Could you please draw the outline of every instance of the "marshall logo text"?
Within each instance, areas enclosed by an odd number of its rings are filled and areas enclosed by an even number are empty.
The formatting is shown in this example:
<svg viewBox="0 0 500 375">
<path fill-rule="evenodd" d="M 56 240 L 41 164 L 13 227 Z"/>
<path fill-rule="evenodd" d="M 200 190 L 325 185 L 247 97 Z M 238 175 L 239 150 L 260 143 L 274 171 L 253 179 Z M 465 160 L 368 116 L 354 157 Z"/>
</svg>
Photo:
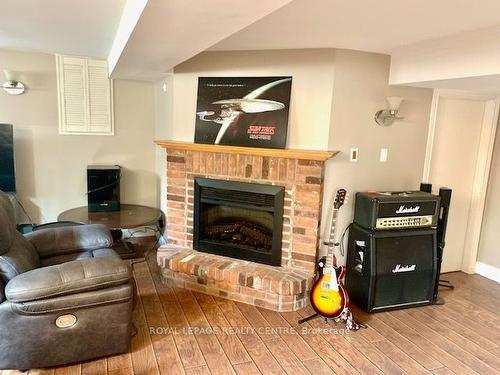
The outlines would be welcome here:
<svg viewBox="0 0 500 375">
<path fill-rule="evenodd" d="M 402 266 L 401 264 L 397 264 L 393 270 L 392 269 L 392 273 L 398 273 L 407 272 L 411 272 L 416 270 L 416 265 L 414 264 L 410 266 L 411 265 Z"/>
<path fill-rule="evenodd" d="M 418 213 L 420 209 L 420 206 L 410 207 L 406 207 L 403 205 L 402 205 L 396 210 L 396 214 L 416 213 Z"/>
</svg>

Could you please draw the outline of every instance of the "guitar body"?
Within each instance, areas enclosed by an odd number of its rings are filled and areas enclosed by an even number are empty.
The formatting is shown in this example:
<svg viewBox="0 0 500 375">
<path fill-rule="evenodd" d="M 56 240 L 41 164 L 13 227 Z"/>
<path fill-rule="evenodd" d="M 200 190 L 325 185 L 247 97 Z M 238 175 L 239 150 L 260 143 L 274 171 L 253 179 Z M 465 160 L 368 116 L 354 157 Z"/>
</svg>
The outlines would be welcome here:
<svg viewBox="0 0 500 375">
<path fill-rule="evenodd" d="M 343 280 L 345 273 L 345 267 L 331 268 L 325 268 L 326 258 L 322 258 L 318 263 L 318 272 L 319 276 L 311 288 L 310 297 L 311 304 L 314 310 L 323 317 L 330 318 L 336 318 L 340 316 L 348 304 L 348 295 L 343 284 Z"/>
</svg>

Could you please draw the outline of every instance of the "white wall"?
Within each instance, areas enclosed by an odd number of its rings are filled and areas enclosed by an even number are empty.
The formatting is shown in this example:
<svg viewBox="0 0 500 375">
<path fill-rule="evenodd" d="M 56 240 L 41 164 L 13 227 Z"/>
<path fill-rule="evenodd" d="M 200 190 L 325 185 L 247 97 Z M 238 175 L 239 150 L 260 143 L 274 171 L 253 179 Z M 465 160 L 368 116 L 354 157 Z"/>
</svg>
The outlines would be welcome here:
<svg viewBox="0 0 500 375">
<path fill-rule="evenodd" d="M 479 179 L 476 169 L 483 158 L 478 158 L 481 141 L 481 137 L 486 130 L 489 113 L 494 112 L 494 99 L 491 103 L 485 99 L 466 97 L 440 90 L 436 93 L 435 100 L 434 133 L 432 139 L 432 150 L 429 150 L 428 181 L 437 189 L 444 186 L 452 189 L 452 196 L 446 232 L 446 248 L 443 255 L 442 272 L 460 271 L 471 272 L 469 260 L 474 247 L 471 243 L 474 231 L 473 229 L 476 215 L 480 220 L 480 213 L 475 213 L 478 209 L 481 193 L 476 191 L 482 185 L 475 179 Z M 464 150 L 468 150 L 465 158 Z"/>
<path fill-rule="evenodd" d="M 497 268 L 497 275 L 500 269 L 500 252 L 498 244 L 500 243 L 500 215 L 498 214 L 500 211 L 500 132 L 497 130 L 495 144 L 489 179 L 487 196 L 486 198 L 485 207 L 477 260 L 480 262 Z"/>
<path fill-rule="evenodd" d="M 340 187 L 346 188 L 350 194 L 347 204 L 340 212 L 338 226 L 341 230 L 352 220 L 355 192 L 371 190 L 413 190 L 418 189 L 423 170 L 428 124 L 433 90 L 417 88 L 392 86 L 387 85 L 389 73 L 390 56 L 339 49 L 335 53 L 335 77 L 333 93 L 331 125 L 328 148 L 342 151 L 339 155 L 327 162 L 325 178 L 325 193 L 322 226 L 325 234 L 325 226 L 330 226 L 331 201 L 336 189 Z M 386 108 L 385 96 L 400 96 L 404 98 L 400 108 L 400 114 L 405 119 L 394 122 L 390 127 L 382 127 L 376 124 L 373 118 L 377 110 Z M 349 154 L 352 147 L 359 148 L 359 157 L 357 162 L 349 162 Z M 380 148 L 388 148 L 388 162 L 379 162 Z"/>
<path fill-rule="evenodd" d="M 496 80 L 500 74 L 500 51 L 498 47 L 498 41 L 500 37 L 500 26 L 470 31 L 432 40 L 423 41 L 398 48 L 391 52 L 392 57 L 390 79 L 390 84 L 407 84 L 427 82 L 434 87 L 450 87 L 445 83 L 434 83 L 428 81 L 445 80 L 467 77 L 476 77 L 492 75 L 497 75 Z"/>
<path fill-rule="evenodd" d="M 173 98 L 173 116 L 169 121 L 167 117 L 157 126 L 169 126 L 170 139 L 192 142 L 194 138 L 197 84 L 197 77 L 205 76 L 293 75 L 293 81 L 288 144 L 289 148 L 341 150 L 340 154 L 327 163 L 325 182 L 325 195 L 322 225 L 329 225 L 329 215 L 332 195 L 337 187 L 346 187 L 353 197 L 354 192 L 372 189 L 402 190 L 418 188 L 423 169 L 427 132 L 432 95 L 432 90 L 426 89 L 388 86 L 390 60 L 388 56 L 344 50 L 311 49 L 306 50 L 212 52 L 205 52 L 176 67 L 172 81 L 168 89 Z M 386 128 L 378 126 L 373 119 L 375 112 L 386 107 L 385 96 L 398 95 L 405 97 L 400 113 L 406 118 Z M 341 214 L 339 228 L 352 220 L 353 198 Z M 360 152 L 358 163 L 349 163 L 348 156 L 350 147 L 358 147 Z M 389 148 L 389 158 L 387 163 L 378 162 L 380 147 Z"/>
<path fill-rule="evenodd" d="M 325 49 L 306 50 L 217 52 L 205 52 L 174 68 L 173 85 L 173 116 L 172 139 L 192 142 L 194 138 L 194 131 L 196 107 L 198 77 L 203 76 L 293 76 L 287 145 L 291 148 L 312 149 L 326 150 L 328 146 L 328 139 L 325 135 L 329 129 L 334 69 L 334 51 Z"/>
<path fill-rule="evenodd" d="M 157 81 L 154 85 L 155 115 L 155 140 L 168 139 L 173 139 L 172 132 L 173 128 L 172 124 L 173 114 L 173 75 L 169 75 L 164 79 Z M 166 169 L 167 165 L 166 158 L 166 153 L 164 149 L 156 145 L 155 150 L 155 168 L 158 178 L 157 190 L 159 194 L 158 203 L 163 212 L 166 212 Z"/>
<path fill-rule="evenodd" d="M 157 206 L 157 177 L 155 173 L 154 124 L 154 95 L 152 83 L 116 80 L 114 84 L 115 120 L 115 136 L 63 136 L 58 134 L 58 122 L 55 59 L 54 55 L 0 50 L 0 71 L 5 68 L 22 72 L 22 78 L 28 87 L 27 92 L 20 96 L 12 96 L 0 91 L 0 123 L 10 123 L 14 124 L 16 173 L 18 196 L 36 222 L 47 222 L 56 220 L 57 216 L 61 211 L 77 206 L 86 205 L 86 166 L 90 164 L 119 164 L 124 168 L 121 189 L 122 202 Z"/>
</svg>

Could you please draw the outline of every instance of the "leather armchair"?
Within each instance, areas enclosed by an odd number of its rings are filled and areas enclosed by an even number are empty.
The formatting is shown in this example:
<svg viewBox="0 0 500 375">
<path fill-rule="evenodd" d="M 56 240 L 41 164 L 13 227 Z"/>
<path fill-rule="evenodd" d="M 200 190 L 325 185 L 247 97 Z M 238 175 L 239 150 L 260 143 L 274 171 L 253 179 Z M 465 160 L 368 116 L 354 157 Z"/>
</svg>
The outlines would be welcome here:
<svg viewBox="0 0 500 375">
<path fill-rule="evenodd" d="M 0 192 L 0 369 L 23 369 L 50 367 L 126 352 L 130 341 L 131 321 L 134 287 L 130 267 L 111 249 L 112 239 L 108 230 L 102 225 L 89 225 L 40 230 L 24 236 L 16 231 L 12 206 L 4 193 Z"/>
</svg>

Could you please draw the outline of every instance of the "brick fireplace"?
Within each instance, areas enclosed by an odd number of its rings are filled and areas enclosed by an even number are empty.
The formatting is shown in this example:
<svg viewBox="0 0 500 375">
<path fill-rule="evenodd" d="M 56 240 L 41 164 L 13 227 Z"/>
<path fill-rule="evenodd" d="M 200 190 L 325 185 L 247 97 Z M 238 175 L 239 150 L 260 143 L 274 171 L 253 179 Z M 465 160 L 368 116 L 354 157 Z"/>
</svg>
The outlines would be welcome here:
<svg viewBox="0 0 500 375">
<path fill-rule="evenodd" d="M 167 209 L 166 216 L 168 245 L 161 247 L 158 252 L 158 263 L 162 270 L 163 281 L 170 284 L 280 311 L 293 311 L 303 307 L 308 299 L 307 293 L 313 279 L 318 246 L 323 188 L 324 162 L 336 152 L 263 149 L 186 143 L 169 141 L 157 141 L 167 151 Z M 194 250 L 193 245 L 195 202 L 195 178 L 200 178 L 204 181 L 230 181 L 238 183 L 257 184 L 274 187 L 283 187 L 284 194 L 282 213 L 281 252 L 281 266 L 275 266 Z"/>
</svg>

